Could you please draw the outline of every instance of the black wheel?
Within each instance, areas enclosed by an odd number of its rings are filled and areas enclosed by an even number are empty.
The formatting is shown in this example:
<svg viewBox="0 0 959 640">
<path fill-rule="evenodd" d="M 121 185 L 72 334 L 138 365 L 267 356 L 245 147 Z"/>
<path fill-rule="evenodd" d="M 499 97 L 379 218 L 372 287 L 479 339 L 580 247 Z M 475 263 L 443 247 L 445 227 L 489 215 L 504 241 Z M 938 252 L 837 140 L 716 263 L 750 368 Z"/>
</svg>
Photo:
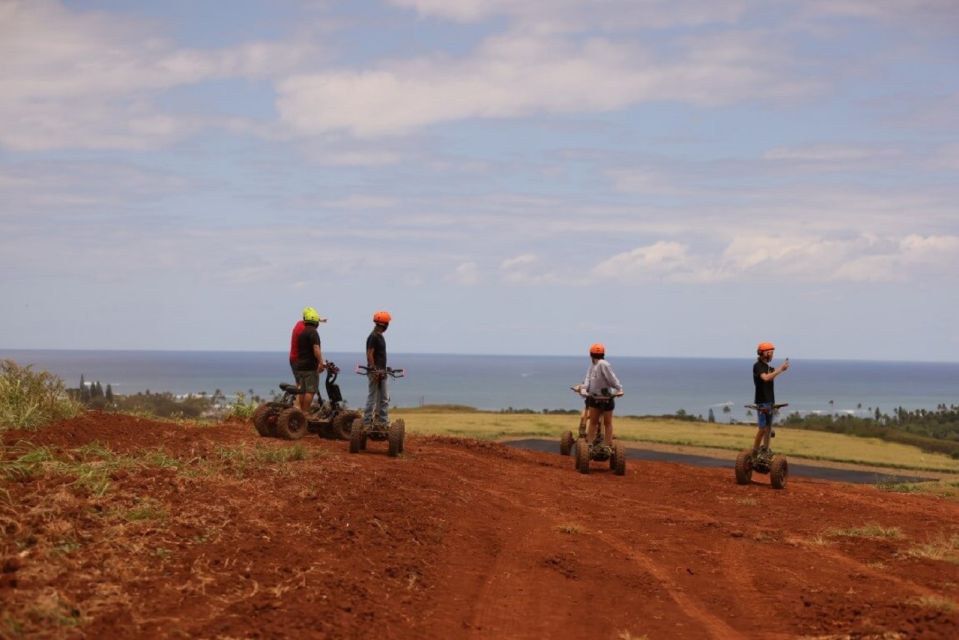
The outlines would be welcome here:
<svg viewBox="0 0 959 640">
<path fill-rule="evenodd" d="M 576 468 L 580 473 L 587 474 L 589 473 L 589 465 L 590 461 L 589 456 L 589 448 L 587 444 L 584 440 L 577 440 L 575 447 L 575 464 Z"/>
<path fill-rule="evenodd" d="M 331 434 L 334 439 L 349 440 L 351 432 L 352 425 L 355 420 L 361 417 L 360 413 L 355 411 L 343 411 L 334 418 L 331 428 Z"/>
<path fill-rule="evenodd" d="M 261 404 L 254 412 L 252 419 L 255 428 L 258 434 L 263 437 L 271 437 L 275 435 L 275 416 L 271 416 L 271 407 L 267 404 Z"/>
<path fill-rule="evenodd" d="M 276 420 L 276 433 L 281 438 L 289 440 L 294 440 L 302 438 L 307 432 L 308 427 L 306 415 L 298 408 L 292 406 L 281 411 Z"/>
<path fill-rule="evenodd" d="M 366 433 L 360 418 L 356 418 L 351 427 L 351 431 L 349 443 L 349 453 L 357 453 L 366 448 L 365 447 Z"/>
<path fill-rule="evenodd" d="M 392 457 L 398 456 L 402 449 L 403 425 L 398 421 L 393 421 L 388 428 L 387 441 L 388 439 L 388 455 Z"/>
<path fill-rule="evenodd" d="M 610 461 L 610 467 L 614 474 L 621 476 L 625 474 L 626 462 L 626 453 L 625 446 L 618 441 L 614 441 L 613 446 L 613 452 Z"/>
<path fill-rule="evenodd" d="M 560 450 L 561 455 L 566 456 L 570 455 L 575 441 L 573 435 L 571 431 L 566 431 L 561 435 Z"/>
<path fill-rule="evenodd" d="M 403 453 L 405 449 L 405 421 L 402 419 L 400 419 L 396 421 L 399 426 L 400 435 L 399 442 L 399 453 Z"/>
<path fill-rule="evenodd" d="M 785 456 L 779 455 L 775 455 L 770 466 L 770 477 L 772 487 L 776 489 L 782 489 L 786 486 L 788 474 L 788 462 Z"/>
<path fill-rule="evenodd" d="M 750 483 L 753 470 L 752 459 L 752 450 L 747 449 L 740 452 L 737 456 L 735 468 L 736 480 L 737 484 L 744 485 Z"/>
</svg>

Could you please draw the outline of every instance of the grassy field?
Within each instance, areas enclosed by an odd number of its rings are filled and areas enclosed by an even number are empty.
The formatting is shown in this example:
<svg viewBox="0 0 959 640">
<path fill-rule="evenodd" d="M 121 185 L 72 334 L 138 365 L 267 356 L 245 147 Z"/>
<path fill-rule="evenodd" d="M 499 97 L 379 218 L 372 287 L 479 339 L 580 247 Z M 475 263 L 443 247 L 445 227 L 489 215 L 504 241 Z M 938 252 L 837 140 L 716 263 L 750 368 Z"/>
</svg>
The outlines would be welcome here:
<svg viewBox="0 0 959 640">
<path fill-rule="evenodd" d="M 773 443 L 776 451 L 792 456 L 818 460 L 864 464 L 885 467 L 959 473 L 959 461 L 944 455 L 927 453 L 915 447 L 880 440 L 817 431 L 793 430 L 777 426 L 777 436 Z M 427 434 L 440 434 L 487 439 L 522 437 L 559 438 L 563 431 L 577 429 L 578 415 L 516 414 L 488 413 L 457 408 L 432 410 L 425 406 L 421 409 L 394 409 L 395 417 L 405 417 L 408 432 Z M 617 437 L 627 441 L 693 446 L 735 451 L 752 446 L 755 428 L 751 426 L 693 422 L 676 420 L 616 417 L 615 422 Z"/>
</svg>

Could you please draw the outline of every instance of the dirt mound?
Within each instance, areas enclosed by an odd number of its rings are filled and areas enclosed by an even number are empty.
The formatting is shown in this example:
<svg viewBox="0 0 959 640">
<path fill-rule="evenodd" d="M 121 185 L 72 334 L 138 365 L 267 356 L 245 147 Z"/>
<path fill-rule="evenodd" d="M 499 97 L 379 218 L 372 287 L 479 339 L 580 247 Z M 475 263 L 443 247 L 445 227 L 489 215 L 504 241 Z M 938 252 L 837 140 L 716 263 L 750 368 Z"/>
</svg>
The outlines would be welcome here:
<svg viewBox="0 0 959 640">
<path fill-rule="evenodd" d="M 597 463 L 589 477 L 574 472 L 570 459 L 477 441 L 410 435 L 403 456 L 389 459 L 384 443 L 370 443 L 368 452 L 350 455 L 345 444 L 308 437 L 295 443 L 259 438 L 250 425 L 189 426 L 104 414 L 90 414 L 35 433 L 4 432 L 4 472 L 0 494 L 0 598 L 4 603 L 0 637 L 581 638 L 674 638 L 797 637 L 958 638 L 959 505 L 933 498 L 881 492 L 873 488 L 791 479 L 786 491 L 773 491 L 763 475 L 747 486 L 737 486 L 731 469 L 703 469 L 664 463 L 631 463 L 622 478 Z"/>
</svg>

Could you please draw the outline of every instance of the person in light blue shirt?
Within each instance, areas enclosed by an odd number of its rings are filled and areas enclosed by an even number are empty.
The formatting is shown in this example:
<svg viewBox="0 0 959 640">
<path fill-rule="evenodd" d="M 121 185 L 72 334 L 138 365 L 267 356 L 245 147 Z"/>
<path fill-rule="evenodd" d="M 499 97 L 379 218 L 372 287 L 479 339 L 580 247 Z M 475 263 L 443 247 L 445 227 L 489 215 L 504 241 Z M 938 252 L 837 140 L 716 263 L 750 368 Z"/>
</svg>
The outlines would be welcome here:
<svg viewBox="0 0 959 640">
<path fill-rule="evenodd" d="M 587 442 L 591 444 L 595 440 L 600 420 L 603 424 L 603 445 L 612 446 L 613 432 L 613 411 L 615 407 L 615 397 L 622 395 L 623 387 L 605 357 L 605 346 L 601 343 L 595 343 L 590 346 L 589 352 L 591 363 L 583 383 L 580 389 L 580 393 L 585 396 L 588 410 L 587 421 Z"/>
</svg>

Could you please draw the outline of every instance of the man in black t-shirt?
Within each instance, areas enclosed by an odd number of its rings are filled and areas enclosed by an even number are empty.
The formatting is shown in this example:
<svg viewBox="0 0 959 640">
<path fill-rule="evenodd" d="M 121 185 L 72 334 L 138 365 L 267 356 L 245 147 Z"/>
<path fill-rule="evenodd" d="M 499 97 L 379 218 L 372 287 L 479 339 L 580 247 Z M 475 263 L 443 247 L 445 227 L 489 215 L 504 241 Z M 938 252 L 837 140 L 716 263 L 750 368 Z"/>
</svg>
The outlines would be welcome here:
<svg viewBox="0 0 959 640">
<path fill-rule="evenodd" d="M 773 416 L 775 400 L 774 387 L 774 380 L 782 373 L 789 369 L 789 362 L 787 358 L 781 367 L 775 368 L 769 364 L 774 354 L 775 346 L 769 342 L 761 342 L 757 348 L 757 361 L 753 367 L 753 379 L 755 387 L 755 394 L 754 401 L 757 407 L 757 415 L 758 431 L 754 440 L 753 453 L 757 454 L 761 446 L 768 447 L 769 441 L 767 435 L 770 431 L 773 423 Z"/>
<path fill-rule="evenodd" d="M 313 307 L 308 307 L 303 310 L 302 319 L 294 326 L 291 337 L 291 345 L 289 359 L 296 384 L 306 392 L 299 395 L 299 408 L 306 413 L 313 401 L 314 395 L 319 393 L 319 372 L 325 369 L 326 365 L 322 355 L 320 340 L 317 329 L 319 323 L 326 322 Z"/>
<path fill-rule="evenodd" d="M 387 311 L 378 311 L 373 315 L 374 327 L 366 342 L 366 351 L 368 372 L 368 398 L 363 418 L 364 425 L 369 426 L 375 421 L 384 424 L 388 424 L 388 404 L 389 400 L 386 381 L 387 354 L 384 333 L 388 328 L 392 316 Z"/>
</svg>

